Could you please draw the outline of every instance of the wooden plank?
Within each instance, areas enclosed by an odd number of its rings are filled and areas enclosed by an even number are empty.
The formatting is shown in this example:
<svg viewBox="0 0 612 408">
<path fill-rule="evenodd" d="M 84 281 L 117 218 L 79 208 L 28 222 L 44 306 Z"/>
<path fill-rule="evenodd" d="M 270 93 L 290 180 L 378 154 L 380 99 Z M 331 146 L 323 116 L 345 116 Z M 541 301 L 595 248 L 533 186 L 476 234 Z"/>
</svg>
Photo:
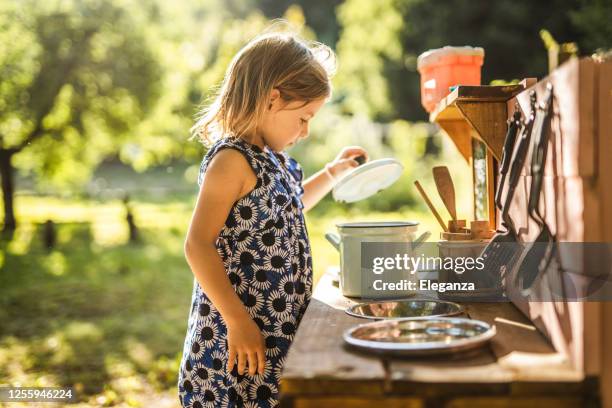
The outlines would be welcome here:
<svg viewBox="0 0 612 408">
<path fill-rule="evenodd" d="M 598 135 L 597 146 L 599 154 L 597 162 L 598 168 L 597 190 L 599 199 L 601 235 L 603 242 L 612 242 L 612 197 L 612 186 L 609 177 L 612 173 L 612 139 L 611 135 L 612 123 L 612 62 L 597 64 L 599 83 L 595 85 L 599 92 L 597 101 L 598 111 L 597 131 Z M 601 331 L 599 339 L 600 343 L 599 348 L 587 347 L 585 361 L 595 360 L 599 362 L 601 370 L 600 392 L 602 396 L 602 405 L 606 407 L 612 407 L 612 352 L 608 347 L 612 342 L 612 302 L 598 302 L 601 309 L 599 322 L 587 320 L 585 330 L 589 330 L 589 326 L 598 326 Z"/>
<path fill-rule="evenodd" d="M 459 86 L 453 91 L 439 102 L 431 113 L 429 118 L 432 123 L 437 121 L 442 118 L 455 108 L 453 106 L 459 101 L 488 102 L 505 102 L 524 90 L 524 85 L 518 84 L 516 85 L 490 86 Z"/>
<path fill-rule="evenodd" d="M 531 398 L 458 398 L 451 401 L 443 406 L 447 408 L 523 408 L 544 407 L 567 408 L 580 408 L 587 406 L 585 400 L 579 397 L 567 398 L 552 397 L 542 398 L 533 397 Z"/>
<path fill-rule="evenodd" d="M 506 101 L 524 90 L 524 85 L 520 84 L 515 84 L 511 85 L 486 85 L 474 86 L 470 85 L 459 86 L 456 90 L 455 100 L 468 100 L 488 102 L 489 101 Z M 453 102 L 452 98 L 449 102 Z"/>
<path fill-rule="evenodd" d="M 541 333 L 510 303 L 463 303 L 469 316 L 496 326 L 497 334 L 492 340 L 489 347 L 482 349 L 479 354 L 465 356 L 459 355 L 455 361 L 448 358 L 411 360 L 404 361 L 394 360 L 388 361 L 391 381 L 391 392 L 412 395 L 467 395 L 471 394 L 478 395 L 511 395 L 558 393 L 580 393 L 583 389 L 583 375 L 572 369 L 566 358 L 556 352 Z"/>
<path fill-rule="evenodd" d="M 317 285 L 309 306 L 299 326 L 285 363 L 281 383 L 281 392 L 288 395 L 297 394 L 374 395 L 381 395 L 386 378 L 386 373 L 380 359 L 374 356 L 368 356 L 352 352 L 344 347 L 342 333 L 349 328 L 364 321 L 346 314 L 344 310 L 352 301 L 340 295 L 339 289 L 333 286 L 331 275 L 325 274 Z"/>
<path fill-rule="evenodd" d="M 340 398 L 336 397 L 322 397 L 316 398 L 303 399 L 295 401 L 293 406 L 296 408 L 336 408 L 340 407 L 345 408 L 370 408 L 374 407 L 397 408 L 420 408 L 425 406 L 424 400 L 415 398 L 396 398 L 392 397 L 378 398 L 366 398 L 344 397 Z"/>
<path fill-rule="evenodd" d="M 491 342 L 491 348 L 497 359 L 498 364 L 512 373 L 512 382 L 538 382 L 549 383 L 548 386 L 558 384 L 558 389 L 563 390 L 570 383 L 582 382 L 585 374 L 573 368 L 565 355 L 556 352 L 550 343 L 524 315 L 512 304 L 508 302 L 501 303 L 471 303 L 463 304 L 471 318 L 484 321 L 496 326 L 497 333 Z"/>
<path fill-rule="evenodd" d="M 599 90 L 597 104 L 598 108 L 597 137 L 597 149 L 599 154 L 597 159 L 598 171 L 597 189 L 601 201 L 600 206 L 602 210 L 599 215 L 601 219 L 602 236 L 603 242 L 612 242 L 612 211 L 608 210 L 612 207 L 612 184 L 608 178 L 612 173 L 612 134 L 612 62 L 598 64 L 598 76 L 599 84 L 595 87 Z"/>
<path fill-rule="evenodd" d="M 512 373 L 497 364 L 494 357 L 489 348 L 485 347 L 468 355 L 464 354 L 453 357 L 448 356 L 401 360 L 397 359 L 388 361 L 391 383 L 390 392 L 396 394 L 427 396 L 478 395 L 504 395 L 509 393 L 509 383 L 512 378 Z"/>
<path fill-rule="evenodd" d="M 603 354 L 598 357 L 601 359 L 602 369 L 600 387 L 600 391 L 602 398 L 603 406 L 608 407 L 612 406 L 612 353 L 607 347 L 603 347 Z M 607 345 L 612 344 L 612 326 L 610 323 L 612 320 L 612 302 L 602 302 L 602 314 L 600 322 L 602 329 L 602 338 L 601 336 L 602 345 Z"/>
<path fill-rule="evenodd" d="M 577 176 L 590 177 L 596 174 L 597 152 L 595 145 L 595 126 L 593 118 L 595 109 L 594 72 L 594 63 L 588 58 L 569 61 L 532 87 L 517 95 L 516 99 L 525 115 L 530 113 L 530 102 L 529 94 L 532 89 L 536 91 L 539 102 L 543 96 L 547 83 L 552 82 L 554 89 L 552 131 L 547 153 L 548 159 L 545 168 L 545 174 L 551 176 Z M 525 170 L 526 174 L 530 174 L 529 163 L 527 160 Z"/>
</svg>

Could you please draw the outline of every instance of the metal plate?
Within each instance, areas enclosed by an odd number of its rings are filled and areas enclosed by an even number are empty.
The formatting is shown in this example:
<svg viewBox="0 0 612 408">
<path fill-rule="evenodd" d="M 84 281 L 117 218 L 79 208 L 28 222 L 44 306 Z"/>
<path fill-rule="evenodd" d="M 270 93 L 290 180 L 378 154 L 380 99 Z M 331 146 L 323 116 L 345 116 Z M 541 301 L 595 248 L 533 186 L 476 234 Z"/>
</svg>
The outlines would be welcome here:
<svg viewBox="0 0 612 408">
<path fill-rule="evenodd" d="M 453 316 L 463 312 L 462 306 L 456 303 L 447 301 L 423 299 L 408 300 L 378 301 L 374 302 L 360 303 L 351 306 L 345 310 L 347 314 L 357 317 L 376 320 L 409 318 L 424 317 L 434 317 Z"/>
<path fill-rule="evenodd" d="M 496 334 L 495 327 L 481 321 L 464 318 L 451 318 L 447 317 L 431 318 L 423 318 L 379 321 L 362 324 L 351 328 L 344 332 L 343 337 L 346 343 L 362 350 L 378 353 L 384 353 L 404 355 L 425 355 L 454 353 L 472 349 L 485 345 Z"/>
</svg>

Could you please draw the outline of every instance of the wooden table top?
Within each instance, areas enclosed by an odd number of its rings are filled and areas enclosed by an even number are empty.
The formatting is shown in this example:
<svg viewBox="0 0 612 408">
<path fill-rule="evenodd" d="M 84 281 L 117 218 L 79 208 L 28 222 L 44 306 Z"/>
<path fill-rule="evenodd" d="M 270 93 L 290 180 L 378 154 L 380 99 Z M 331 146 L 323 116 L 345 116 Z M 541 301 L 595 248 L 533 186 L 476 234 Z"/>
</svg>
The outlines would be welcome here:
<svg viewBox="0 0 612 408">
<path fill-rule="evenodd" d="M 328 273 L 323 276 L 316 287 L 310 304 L 301 322 L 285 363 L 281 384 L 281 392 L 285 397 L 296 398 L 311 395 L 357 396 L 362 395 L 382 397 L 393 395 L 433 396 L 464 394 L 479 395 L 530 395 L 548 393 L 555 396 L 589 394 L 593 388 L 581 372 L 572 369 L 566 358 L 555 351 L 543 335 L 510 303 L 461 303 L 465 309 L 465 317 L 481 320 L 496 326 L 497 333 L 488 346 L 473 352 L 455 357 L 388 358 L 352 350 L 345 346 L 342 337 L 343 331 L 366 320 L 347 315 L 344 310 L 355 301 L 341 295 L 340 290 L 332 283 L 332 276 Z"/>
</svg>

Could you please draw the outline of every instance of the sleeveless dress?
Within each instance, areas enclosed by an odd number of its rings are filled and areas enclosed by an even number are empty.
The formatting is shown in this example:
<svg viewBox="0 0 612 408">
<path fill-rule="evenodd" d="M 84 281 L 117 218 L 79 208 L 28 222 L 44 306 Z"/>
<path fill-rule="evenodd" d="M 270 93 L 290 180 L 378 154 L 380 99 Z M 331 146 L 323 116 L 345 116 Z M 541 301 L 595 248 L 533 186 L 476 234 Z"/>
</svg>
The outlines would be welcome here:
<svg viewBox="0 0 612 408">
<path fill-rule="evenodd" d="M 192 300 L 178 381 L 179 400 L 183 407 L 275 407 L 278 403 L 279 383 L 284 360 L 297 328 L 310 300 L 312 288 L 312 262 L 308 234 L 303 216 L 302 187 L 303 172 L 298 163 L 285 152 L 275 153 L 268 148 L 262 149 L 239 138 L 224 138 L 217 141 L 205 155 L 200 168 L 198 183 L 200 187 L 208 164 L 218 151 L 225 148 L 237 149 L 247 159 L 257 178 L 256 186 L 252 191 L 235 202 L 216 241 L 216 248 L 223 261 L 230 282 L 252 318 L 258 325 L 265 340 L 266 365 L 264 375 L 237 374 L 237 367 L 227 373 L 227 328 L 220 314 L 194 278 Z"/>
</svg>

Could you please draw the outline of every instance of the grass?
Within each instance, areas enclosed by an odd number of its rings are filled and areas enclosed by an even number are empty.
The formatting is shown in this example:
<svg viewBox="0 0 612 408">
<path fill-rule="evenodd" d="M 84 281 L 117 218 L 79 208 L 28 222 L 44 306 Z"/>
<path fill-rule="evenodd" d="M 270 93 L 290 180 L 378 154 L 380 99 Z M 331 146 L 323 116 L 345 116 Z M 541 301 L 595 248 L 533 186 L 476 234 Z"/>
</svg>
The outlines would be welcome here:
<svg viewBox="0 0 612 408">
<path fill-rule="evenodd" d="M 80 397 L 79 406 L 112 406 L 131 407 L 146 406 L 177 407 L 175 384 L 186 327 L 193 280 L 193 276 L 183 256 L 182 245 L 195 199 L 195 193 L 188 198 L 184 195 L 159 199 L 134 196 L 132 203 L 137 223 L 141 228 L 142 241 L 136 245 L 127 242 L 128 235 L 123 204 L 117 198 L 103 201 L 19 195 L 17 199 L 17 216 L 21 223 L 11 243 L 3 243 L 0 257 L 0 384 L 31 386 L 74 386 Z M 338 264 L 339 254 L 324 238 L 324 232 L 334 231 L 336 222 L 353 220 L 416 219 L 424 223 L 420 230 L 436 231 L 435 221 L 429 215 L 414 211 L 365 214 L 341 211 L 306 214 L 314 254 L 315 282 L 329 266 Z M 50 218 L 58 223 L 56 248 L 48 252 L 42 245 L 42 223 Z"/>
</svg>

